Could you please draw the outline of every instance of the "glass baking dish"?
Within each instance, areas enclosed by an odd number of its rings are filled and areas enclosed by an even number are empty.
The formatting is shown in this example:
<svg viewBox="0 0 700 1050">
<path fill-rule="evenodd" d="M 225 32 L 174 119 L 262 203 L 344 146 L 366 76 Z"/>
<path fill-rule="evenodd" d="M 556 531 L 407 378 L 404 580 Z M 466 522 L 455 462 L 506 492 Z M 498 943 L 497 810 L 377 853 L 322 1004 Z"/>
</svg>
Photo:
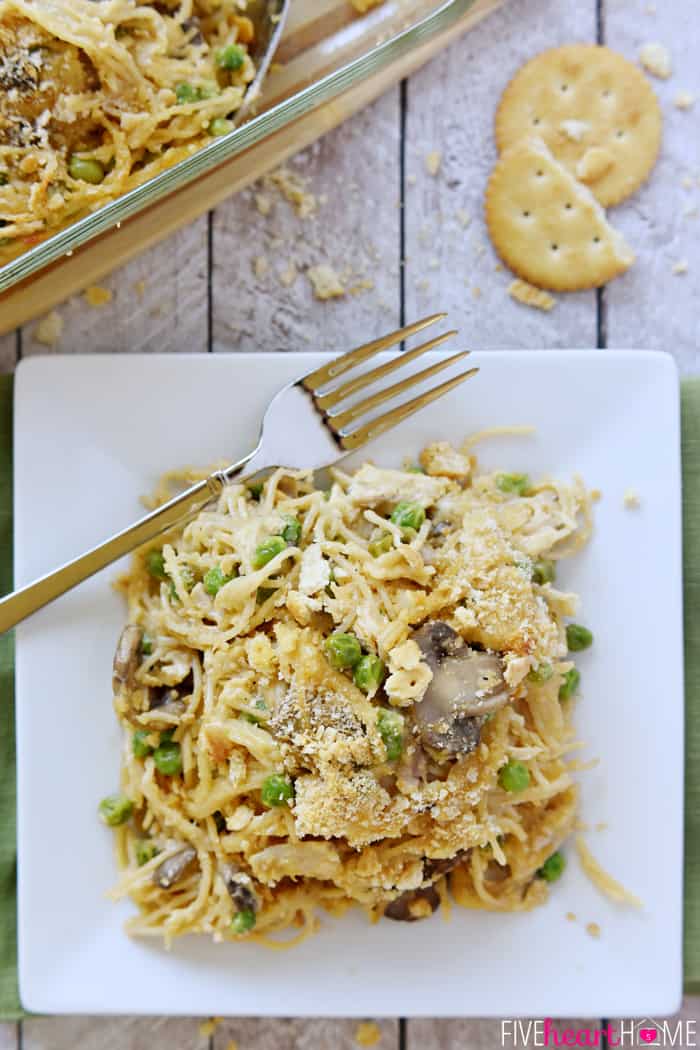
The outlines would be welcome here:
<svg viewBox="0 0 700 1050">
<path fill-rule="evenodd" d="M 453 25 L 481 0 L 389 0 L 359 17 L 349 3 L 340 6 L 336 0 L 315 0 L 313 5 L 292 3 L 288 23 L 277 55 L 279 66 L 273 64 L 255 117 L 225 136 L 215 139 L 188 157 L 32 247 L 0 268 L 0 293 L 138 213 L 170 193 L 190 183 L 304 115 L 388 67 Z"/>
</svg>

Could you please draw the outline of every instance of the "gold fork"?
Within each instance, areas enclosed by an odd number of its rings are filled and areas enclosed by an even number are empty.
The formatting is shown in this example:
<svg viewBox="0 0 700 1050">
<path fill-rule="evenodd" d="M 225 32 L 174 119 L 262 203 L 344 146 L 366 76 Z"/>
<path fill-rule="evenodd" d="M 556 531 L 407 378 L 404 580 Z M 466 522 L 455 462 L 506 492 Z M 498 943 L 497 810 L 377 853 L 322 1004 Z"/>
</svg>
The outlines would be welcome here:
<svg viewBox="0 0 700 1050">
<path fill-rule="evenodd" d="M 258 444 L 250 454 L 183 492 L 131 526 L 81 556 L 0 600 L 0 634 L 98 571 L 167 530 L 186 521 L 219 496 L 224 486 L 235 480 L 240 481 L 278 467 L 318 470 L 328 467 L 445 394 L 478 372 L 477 368 L 469 369 L 361 424 L 361 420 L 383 404 L 402 397 L 404 393 L 464 359 L 470 351 L 459 352 L 355 402 L 354 396 L 458 334 L 452 330 L 338 385 L 338 379 L 365 362 L 447 316 L 440 312 L 364 345 L 338 358 L 283 388 L 272 400 L 265 414 Z"/>
</svg>

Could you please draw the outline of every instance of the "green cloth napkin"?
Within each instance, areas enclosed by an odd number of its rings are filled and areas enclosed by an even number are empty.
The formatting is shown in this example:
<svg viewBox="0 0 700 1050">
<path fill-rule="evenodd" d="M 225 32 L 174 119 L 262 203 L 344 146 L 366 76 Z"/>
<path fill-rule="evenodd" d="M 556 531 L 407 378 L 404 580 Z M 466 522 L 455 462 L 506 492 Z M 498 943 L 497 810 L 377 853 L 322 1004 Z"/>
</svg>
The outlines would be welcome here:
<svg viewBox="0 0 700 1050">
<path fill-rule="evenodd" d="M 686 763 L 684 975 L 686 993 L 700 995 L 700 379 L 684 381 L 682 388 L 682 432 L 684 496 L 685 626 L 686 694 Z M 15 1020 L 23 1014 L 18 995 L 16 945 L 16 867 L 13 637 L 0 637 L 0 1020 Z M 12 377 L 0 376 L 0 593 L 6 593 L 12 585 Z"/>
</svg>

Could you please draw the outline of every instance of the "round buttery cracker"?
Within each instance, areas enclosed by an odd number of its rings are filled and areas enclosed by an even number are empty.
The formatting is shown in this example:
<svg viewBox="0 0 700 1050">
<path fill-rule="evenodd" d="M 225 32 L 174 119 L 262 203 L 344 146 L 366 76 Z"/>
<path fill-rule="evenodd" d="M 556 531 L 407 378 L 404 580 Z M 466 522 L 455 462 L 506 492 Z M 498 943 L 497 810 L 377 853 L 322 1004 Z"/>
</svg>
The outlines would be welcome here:
<svg viewBox="0 0 700 1050">
<path fill-rule="evenodd" d="M 535 135 L 543 140 L 555 156 L 573 174 L 586 183 L 601 203 L 607 206 L 614 205 L 634 193 L 650 174 L 659 153 L 662 127 L 661 111 L 654 91 L 642 72 L 622 56 L 604 46 L 573 44 L 545 51 L 525 64 L 506 87 L 497 111 L 495 125 L 496 140 L 499 151 L 507 149 L 525 136 Z"/>
<path fill-rule="evenodd" d="M 541 139 L 521 139 L 515 146 L 503 153 L 492 173 L 487 188 L 485 209 L 487 226 L 495 249 L 507 265 L 520 277 L 541 288 L 558 291 L 572 291 L 600 286 L 628 269 L 635 257 L 621 236 L 611 227 L 599 202 L 553 155 Z"/>
</svg>

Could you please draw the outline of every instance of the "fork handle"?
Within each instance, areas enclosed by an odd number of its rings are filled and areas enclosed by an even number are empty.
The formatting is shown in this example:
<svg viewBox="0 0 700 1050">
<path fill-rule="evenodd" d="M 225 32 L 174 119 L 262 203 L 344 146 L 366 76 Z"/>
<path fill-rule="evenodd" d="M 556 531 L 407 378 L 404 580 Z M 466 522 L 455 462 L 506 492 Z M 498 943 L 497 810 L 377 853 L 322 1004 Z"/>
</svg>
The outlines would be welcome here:
<svg viewBox="0 0 700 1050">
<path fill-rule="evenodd" d="M 41 608 L 113 562 L 186 519 L 191 517 L 219 495 L 225 485 L 239 475 L 242 469 L 252 458 L 252 454 L 223 470 L 215 472 L 203 481 L 195 484 L 132 525 L 80 556 L 22 588 L 0 599 L 0 635 Z"/>
</svg>

